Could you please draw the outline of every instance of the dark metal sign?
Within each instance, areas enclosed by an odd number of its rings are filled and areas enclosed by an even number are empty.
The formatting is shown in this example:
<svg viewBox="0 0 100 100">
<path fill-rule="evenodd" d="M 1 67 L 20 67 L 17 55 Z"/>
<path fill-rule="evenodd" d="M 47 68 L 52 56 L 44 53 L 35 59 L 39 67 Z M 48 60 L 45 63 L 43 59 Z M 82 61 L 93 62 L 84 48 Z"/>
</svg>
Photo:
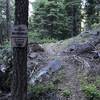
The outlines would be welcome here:
<svg viewBox="0 0 100 100">
<path fill-rule="evenodd" d="M 11 43 L 12 47 L 25 47 L 27 42 L 27 37 L 28 39 L 27 32 L 28 32 L 27 27 L 26 25 L 17 25 L 13 27 L 11 37 Z"/>
</svg>

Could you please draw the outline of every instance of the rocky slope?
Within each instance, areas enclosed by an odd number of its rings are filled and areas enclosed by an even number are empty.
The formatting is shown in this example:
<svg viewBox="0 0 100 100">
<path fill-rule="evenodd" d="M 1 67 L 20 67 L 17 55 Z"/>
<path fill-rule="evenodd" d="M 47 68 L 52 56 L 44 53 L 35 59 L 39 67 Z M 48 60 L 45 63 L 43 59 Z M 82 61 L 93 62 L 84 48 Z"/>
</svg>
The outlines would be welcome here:
<svg viewBox="0 0 100 100">
<path fill-rule="evenodd" d="M 29 87 L 29 100 L 100 100 L 100 33 L 96 31 L 90 31 L 88 32 L 84 32 L 79 35 L 79 36 L 66 40 L 55 43 L 44 44 L 40 46 L 37 44 L 29 44 L 28 63 L 27 61 L 28 69 L 28 73 L 29 81 L 28 79 Z M 7 70 L 12 67 L 11 66 L 11 56 L 9 51 L 8 50 L 8 55 L 1 57 L 4 60 L 1 60 L 1 66 L 0 64 L 1 71 L 0 75 L 3 75 L 2 69 L 4 72 L 6 68 Z M 2 76 L 0 76 L 0 81 L 1 83 Z M 94 87 L 96 88 L 92 88 L 92 84 Z M 2 90 L 1 86 L 0 89 Z M 85 87 L 88 86 L 87 88 Z"/>
<path fill-rule="evenodd" d="M 59 63 L 60 68 L 50 75 L 49 80 L 48 78 L 44 78 L 44 76 L 48 76 L 48 74 L 45 74 L 40 77 L 42 77 L 42 81 L 39 83 L 48 85 L 47 84 L 51 83 L 57 88 L 56 92 L 57 92 L 55 97 L 52 99 L 53 95 L 48 99 L 43 99 L 44 100 L 96 100 L 94 99 L 99 100 L 100 98 L 100 87 L 98 87 L 100 84 L 100 33 L 92 31 L 87 33 L 88 32 L 83 33 L 76 37 L 68 40 L 62 41 L 56 43 L 46 44 L 44 46 L 45 50 L 48 55 L 48 59 L 51 61 L 59 60 L 60 63 L 61 61 L 61 66 Z M 94 90 L 91 90 L 92 87 L 92 85 L 96 87 Z M 52 64 L 52 67 L 55 68 L 55 66 L 56 65 Z M 87 86 L 86 91 L 85 88 L 84 90 L 85 86 Z M 93 94 L 97 92 L 97 94 L 95 95 Z M 91 86 L 91 87 L 88 88 L 88 86 Z M 89 91 L 89 93 L 86 92 Z M 41 100 L 43 100 L 42 99 L 38 99 Z M 98 83 L 96 82 L 99 81 Z M 54 63 L 56 63 L 55 61 Z M 47 67 L 46 65 L 45 67 Z M 38 82 L 37 84 L 39 84 Z M 46 94 L 45 95 L 46 97 Z M 99 96 L 96 96 L 97 95 Z"/>
</svg>

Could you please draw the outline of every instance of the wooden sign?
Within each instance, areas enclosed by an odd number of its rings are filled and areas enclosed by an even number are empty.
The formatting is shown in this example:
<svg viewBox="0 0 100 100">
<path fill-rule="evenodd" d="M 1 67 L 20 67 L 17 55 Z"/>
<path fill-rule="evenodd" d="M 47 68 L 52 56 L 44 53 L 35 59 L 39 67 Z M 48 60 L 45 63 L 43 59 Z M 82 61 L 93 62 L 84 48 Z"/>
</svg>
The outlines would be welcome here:
<svg viewBox="0 0 100 100">
<path fill-rule="evenodd" d="M 27 26 L 23 25 L 17 25 L 13 27 L 11 37 L 11 43 L 12 47 L 25 47 L 26 45 L 28 36 L 27 35 L 28 29 L 27 31 Z"/>
</svg>

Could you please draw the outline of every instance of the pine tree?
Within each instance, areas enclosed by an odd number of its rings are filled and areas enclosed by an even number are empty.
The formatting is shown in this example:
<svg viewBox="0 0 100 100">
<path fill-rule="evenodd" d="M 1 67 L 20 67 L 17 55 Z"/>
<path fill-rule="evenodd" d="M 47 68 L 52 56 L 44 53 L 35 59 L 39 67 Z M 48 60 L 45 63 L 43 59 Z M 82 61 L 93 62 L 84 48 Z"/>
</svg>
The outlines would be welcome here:
<svg viewBox="0 0 100 100">
<path fill-rule="evenodd" d="M 63 4 L 63 3 L 57 1 L 59 0 L 47 0 L 49 1 L 45 3 L 41 2 L 36 10 L 34 14 L 33 22 L 34 24 L 34 28 L 36 31 L 36 32 L 40 33 L 42 37 L 49 37 L 47 36 L 60 39 L 67 38 L 66 32 L 67 30 L 66 25 L 67 27 L 66 23 L 65 12 Z"/>
<path fill-rule="evenodd" d="M 8 41 L 8 37 L 10 32 L 10 27 L 12 21 L 13 23 L 14 18 L 13 14 L 14 16 L 13 11 L 14 13 L 14 5 L 13 0 L 0 0 L 0 45 L 2 41 L 2 43 L 7 39 Z"/>
<path fill-rule="evenodd" d="M 81 0 L 66 0 L 64 1 L 66 5 L 65 4 L 66 15 L 68 18 L 67 17 L 68 29 L 68 33 L 70 37 L 71 37 L 75 36 L 81 32 Z"/>
<path fill-rule="evenodd" d="M 75 36 L 80 33 L 81 29 L 81 15 L 80 11 L 81 5 L 80 7 L 81 3 L 81 0 L 73 0 L 75 1 L 65 0 L 66 1 L 62 0 L 63 1 L 59 0 L 48 0 L 47 2 L 43 2 L 39 3 L 37 9 L 36 7 L 35 12 L 33 16 L 33 23 L 35 24 L 33 24 L 35 32 L 40 33 L 42 37 L 49 37 L 53 38 L 51 37 L 58 39 L 64 39 L 70 37 Z"/>
<path fill-rule="evenodd" d="M 6 33 L 5 29 L 6 29 L 5 25 L 6 26 L 5 24 L 5 20 L 6 20 L 4 16 L 5 16 L 5 0 L 0 0 L 0 44 L 2 44 L 4 39 L 4 33 Z"/>
<path fill-rule="evenodd" d="M 87 28 L 90 29 L 91 29 L 91 26 L 96 23 L 99 23 L 99 14 L 98 10 L 96 10 L 97 3 L 98 4 L 100 4 L 99 0 L 86 0 L 85 9 L 86 14 L 86 18 Z"/>
<path fill-rule="evenodd" d="M 43 28 L 44 31 L 45 29 L 47 36 L 49 35 L 51 37 L 57 38 L 56 37 L 59 39 L 61 39 L 64 35 L 63 31 L 64 25 L 64 18 L 65 20 L 64 15 L 64 9 L 63 8 L 58 1 L 54 0 L 49 0 L 47 4 L 45 5 L 45 9 L 47 16 L 46 14 L 46 18 L 43 19 L 44 24 L 45 24 Z"/>
</svg>

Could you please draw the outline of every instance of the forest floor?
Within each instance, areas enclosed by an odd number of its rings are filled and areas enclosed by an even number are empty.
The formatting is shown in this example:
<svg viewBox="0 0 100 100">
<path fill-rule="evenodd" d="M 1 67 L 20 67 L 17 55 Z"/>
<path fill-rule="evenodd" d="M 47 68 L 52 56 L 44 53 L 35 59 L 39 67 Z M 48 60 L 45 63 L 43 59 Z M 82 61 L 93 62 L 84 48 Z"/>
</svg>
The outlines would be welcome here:
<svg viewBox="0 0 100 100">
<path fill-rule="evenodd" d="M 54 61 L 53 63 L 57 60 L 62 63 L 60 69 L 56 70 L 56 71 L 49 75 L 49 78 L 42 76 L 41 75 L 42 79 L 40 77 L 39 80 L 43 80 L 39 83 L 48 85 L 50 83 L 54 84 L 54 85 L 57 89 L 57 97 L 53 99 L 50 99 L 51 100 L 100 100 L 100 33 L 99 35 L 95 34 L 98 32 L 94 31 L 89 31 L 91 32 L 84 32 L 82 33 L 76 37 L 69 39 L 60 41 L 55 43 L 51 43 L 43 44 L 39 46 L 37 46 L 37 44 L 29 46 L 28 60 L 27 65 L 28 63 L 28 70 L 30 74 L 31 73 L 30 77 L 34 72 L 34 74 L 38 72 L 40 70 L 44 68 L 50 65 L 48 65 L 50 61 Z M 97 45 L 91 50 L 80 53 L 74 52 L 75 53 L 71 52 L 79 46 L 76 45 L 82 45 L 86 43 L 87 44 L 90 40 L 94 41 L 94 39 L 98 39 L 99 37 L 99 41 Z M 55 68 L 55 67 L 57 63 L 60 67 L 60 63 L 59 65 L 57 61 L 56 64 L 55 64 L 51 64 L 51 68 Z M 49 100 L 49 99 L 36 99 L 39 100 Z M 71 48 L 71 50 L 69 53 L 69 48 Z M 85 47 L 85 46 L 86 45 L 82 46 Z M 81 50 L 80 47 L 79 50 Z M 92 98 L 94 99 L 91 99 Z"/>
<path fill-rule="evenodd" d="M 67 52 L 67 50 L 71 45 L 71 47 L 76 44 L 83 44 L 91 39 L 93 37 L 90 35 L 85 33 L 78 36 L 68 40 L 62 41 L 52 44 L 52 43 L 48 45 L 47 43 L 46 49 L 49 54 L 50 54 L 49 58 L 52 59 L 60 59 L 60 60 L 62 64 L 62 68 L 57 72 L 53 74 L 51 79 L 49 80 L 53 82 L 58 81 L 57 86 L 58 89 L 61 90 L 60 92 L 68 90 L 71 93 L 69 99 L 67 100 L 86 100 L 86 96 L 84 95 L 88 95 L 84 93 L 82 89 L 83 89 L 82 86 L 84 85 L 88 86 L 90 84 L 95 84 L 97 88 L 99 83 L 100 86 L 100 57 L 99 56 L 96 60 L 95 58 L 95 54 L 90 52 L 86 52 L 78 54 L 77 53 L 71 54 Z M 99 43 L 95 48 L 100 54 L 100 40 Z M 98 85 L 96 82 L 96 81 L 99 81 Z M 98 88 L 99 92 L 100 94 L 100 88 Z M 64 100 L 64 98 L 60 99 L 63 100 Z M 98 78 L 99 76 L 99 80 Z M 91 92 L 93 92 L 92 90 Z M 96 100 L 99 100 L 100 98 L 99 99 Z"/>
</svg>

